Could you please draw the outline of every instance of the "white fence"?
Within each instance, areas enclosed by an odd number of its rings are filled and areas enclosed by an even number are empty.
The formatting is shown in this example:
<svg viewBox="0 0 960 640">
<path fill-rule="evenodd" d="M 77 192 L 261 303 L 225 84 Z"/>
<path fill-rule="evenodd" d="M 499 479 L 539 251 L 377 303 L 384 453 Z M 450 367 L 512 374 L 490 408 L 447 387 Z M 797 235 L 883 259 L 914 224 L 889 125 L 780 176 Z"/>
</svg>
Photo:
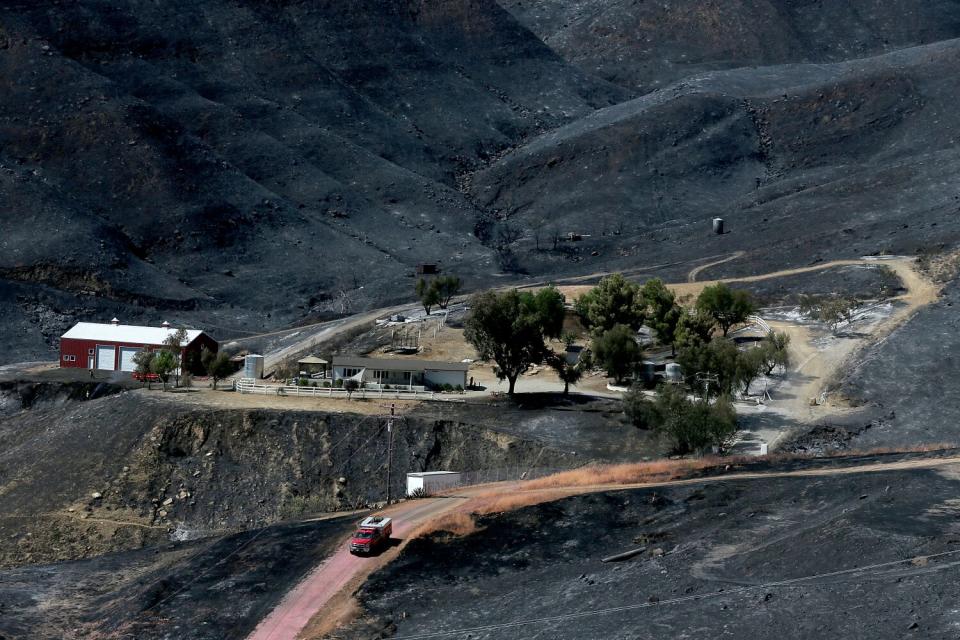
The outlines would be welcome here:
<svg viewBox="0 0 960 640">
<path fill-rule="evenodd" d="M 240 378 L 235 383 L 235 391 L 242 393 L 272 395 L 280 397 L 315 397 L 371 399 L 404 399 L 451 402 L 466 402 L 462 397 L 456 397 L 452 394 L 414 389 L 410 390 L 402 389 L 359 389 L 350 393 L 341 388 L 332 387 L 263 384 L 249 378 Z"/>
<path fill-rule="evenodd" d="M 761 328 L 764 332 L 768 334 L 773 333 L 772 329 L 769 325 L 763 318 L 758 315 L 749 315 L 747 320 Z"/>
</svg>

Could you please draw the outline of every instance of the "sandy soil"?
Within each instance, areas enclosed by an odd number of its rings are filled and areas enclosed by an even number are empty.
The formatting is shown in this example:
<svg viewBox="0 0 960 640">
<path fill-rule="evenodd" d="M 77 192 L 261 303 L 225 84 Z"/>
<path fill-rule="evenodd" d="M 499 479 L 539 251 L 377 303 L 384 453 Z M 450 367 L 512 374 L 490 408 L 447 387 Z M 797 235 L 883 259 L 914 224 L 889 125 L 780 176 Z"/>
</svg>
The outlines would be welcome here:
<svg viewBox="0 0 960 640">
<path fill-rule="evenodd" d="M 350 400 L 338 398 L 298 397 L 290 395 L 279 398 L 271 395 L 243 394 L 222 388 L 216 390 L 206 387 L 194 387 L 187 390 L 163 393 L 155 387 L 152 391 L 144 389 L 137 392 L 145 394 L 163 394 L 163 399 L 174 399 L 181 403 L 216 408 L 258 408 L 281 409 L 293 411 L 325 411 L 343 413 L 354 413 L 368 415 L 384 413 L 384 402 L 373 399 L 356 399 Z M 395 404 L 398 410 L 402 412 L 417 406 L 420 401 L 390 399 L 389 404 Z"/>
</svg>

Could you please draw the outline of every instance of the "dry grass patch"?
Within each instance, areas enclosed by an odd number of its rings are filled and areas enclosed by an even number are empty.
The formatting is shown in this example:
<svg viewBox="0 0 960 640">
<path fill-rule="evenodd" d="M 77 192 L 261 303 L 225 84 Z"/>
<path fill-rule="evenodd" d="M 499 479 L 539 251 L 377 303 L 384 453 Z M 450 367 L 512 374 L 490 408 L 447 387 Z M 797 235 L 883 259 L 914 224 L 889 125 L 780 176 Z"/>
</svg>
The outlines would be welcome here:
<svg viewBox="0 0 960 640">
<path fill-rule="evenodd" d="M 611 465 L 589 466 L 548 476 L 523 483 L 522 488 L 526 490 L 603 485 L 634 484 L 667 481 L 681 478 L 694 471 L 726 465 L 742 463 L 744 458 L 720 458 L 710 457 L 695 459 L 661 460 L 648 462 Z"/>
<path fill-rule="evenodd" d="M 432 519 L 426 522 L 415 530 L 410 538 L 416 538 L 440 531 L 445 531 L 457 536 L 466 536 L 478 530 L 475 519 L 471 514 L 464 511 L 455 511 L 457 512 L 447 513 Z"/>
<path fill-rule="evenodd" d="M 667 460 L 613 465 L 593 465 L 519 483 L 514 490 L 507 492 L 501 487 L 491 487 L 489 493 L 478 495 L 464 503 L 454 511 L 448 512 L 421 525 L 410 537 L 415 538 L 439 531 L 445 531 L 457 536 L 465 536 L 480 530 L 476 519 L 480 516 L 511 511 L 607 487 L 614 489 L 619 485 L 640 485 L 687 479 L 697 472 L 712 469 L 732 470 L 745 464 L 763 462 L 775 464 L 796 461 L 904 453 L 925 453 L 960 449 L 953 443 L 938 443 L 899 448 L 879 448 L 830 452 L 820 456 L 810 454 L 776 453 L 760 457 L 741 456 Z"/>
</svg>

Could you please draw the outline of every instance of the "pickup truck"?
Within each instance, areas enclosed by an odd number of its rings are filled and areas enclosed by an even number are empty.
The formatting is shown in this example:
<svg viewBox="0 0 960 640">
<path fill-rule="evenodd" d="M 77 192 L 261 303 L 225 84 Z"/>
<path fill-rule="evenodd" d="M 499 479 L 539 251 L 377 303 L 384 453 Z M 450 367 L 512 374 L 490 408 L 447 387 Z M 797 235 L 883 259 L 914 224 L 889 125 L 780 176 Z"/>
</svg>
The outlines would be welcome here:
<svg viewBox="0 0 960 640">
<path fill-rule="evenodd" d="M 392 530 L 392 521 L 389 517 L 377 516 L 369 516 L 359 523 L 357 531 L 353 535 L 350 541 L 350 553 L 356 555 L 373 553 L 389 547 Z"/>
</svg>

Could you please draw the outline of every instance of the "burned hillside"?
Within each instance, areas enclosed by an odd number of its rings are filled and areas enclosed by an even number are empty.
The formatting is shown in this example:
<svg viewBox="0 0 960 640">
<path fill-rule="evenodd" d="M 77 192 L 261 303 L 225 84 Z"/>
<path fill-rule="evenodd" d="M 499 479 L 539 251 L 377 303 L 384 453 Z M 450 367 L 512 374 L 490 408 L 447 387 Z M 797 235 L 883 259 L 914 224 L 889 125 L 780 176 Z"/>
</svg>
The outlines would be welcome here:
<svg viewBox="0 0 960 640">
<path fill-rule="evenodd" d="M 406 1 L 343 3 L 321 1 L 165 3 L 84 1 L 63 4 L 10 2 L 0 5 L 0 142 L 0 232 L 6 244 L 0 263 L 0 324 L 14 338 L 0 347 L 4 360 L 47 358 L 64 324 L 100 316 L 201 323 L 222 337 L 310 318 L 331 317 L 410 298 L 415 264 L 435 261 L 474 288 L 523 277 L 554 277 L 615 269 L 677 265 L 742 249 L 748 253 L 724 267 L 730 273 L 880 252 L 909 252 L 951 245 L 957 240 L 955 84 L 960 7 L 949 0 L 907 6 L 904 2 L 825 2 L 813 7 L 790 0 L 652 5 L 618 2 Z M 728 235 L 711 236 L 706 222 L 712 214 L 728 218 Z M 561 240 L 569 231 L 580 235 L 580 243 Z"/>
</svg>

